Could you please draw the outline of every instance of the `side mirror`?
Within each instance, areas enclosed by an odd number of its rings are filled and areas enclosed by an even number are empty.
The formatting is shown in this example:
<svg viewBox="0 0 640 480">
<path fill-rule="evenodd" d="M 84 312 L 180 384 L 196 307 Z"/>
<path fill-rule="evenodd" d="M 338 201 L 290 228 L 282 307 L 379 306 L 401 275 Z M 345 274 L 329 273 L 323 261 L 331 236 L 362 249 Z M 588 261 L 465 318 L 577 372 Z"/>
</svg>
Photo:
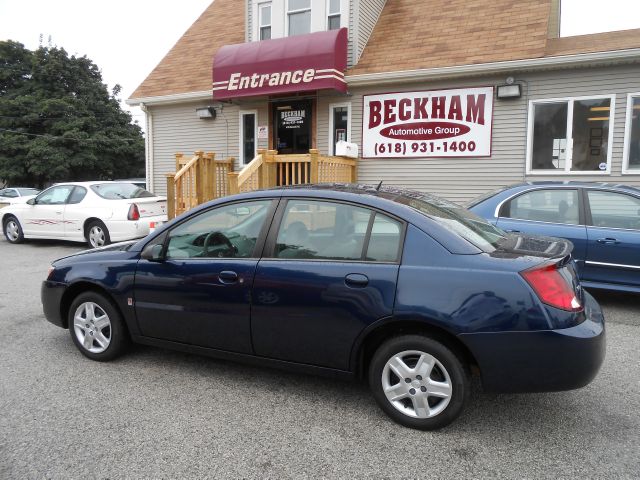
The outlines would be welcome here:
<svg viewBox="0 0 640 480">
<path fill-rule="evenodd" d="M 162 254 L 163 248 L 163 244 L 150 244 L 145 247 L 141 253 L 141 259 L 143 259 L 154 262 L 161 262 L 165 259 Z"/>
<path fill-rule="evenodd" d="M 30 205 L 35 205 L 36 203 L 36 199 L 34 198 L 30 198 L 26 203 Z"/>
</svg>

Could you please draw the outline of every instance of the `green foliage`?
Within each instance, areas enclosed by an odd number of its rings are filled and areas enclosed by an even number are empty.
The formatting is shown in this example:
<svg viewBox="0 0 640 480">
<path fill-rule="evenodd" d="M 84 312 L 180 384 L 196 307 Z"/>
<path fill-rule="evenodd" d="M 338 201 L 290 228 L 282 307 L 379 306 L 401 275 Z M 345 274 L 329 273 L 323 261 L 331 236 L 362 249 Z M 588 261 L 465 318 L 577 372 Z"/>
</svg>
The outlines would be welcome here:
<svg viewBox="0 0 640 480">
<path fill-rule="evenodd" d="M 140 127 L 132 123 L 130 114 L 121 109 L 117 96 L 121 88 L 118 84 L 110 94 L 97 66 L 88 58 L 69 56 L 64 49 L 50 46 L 31 51 L 15 41 L 0 41 L 0 179 L 10 184 L 42 187 L 48 183 L 72 180 L 76 181 L 144 176 L 144 141 Z"/>
</svg>

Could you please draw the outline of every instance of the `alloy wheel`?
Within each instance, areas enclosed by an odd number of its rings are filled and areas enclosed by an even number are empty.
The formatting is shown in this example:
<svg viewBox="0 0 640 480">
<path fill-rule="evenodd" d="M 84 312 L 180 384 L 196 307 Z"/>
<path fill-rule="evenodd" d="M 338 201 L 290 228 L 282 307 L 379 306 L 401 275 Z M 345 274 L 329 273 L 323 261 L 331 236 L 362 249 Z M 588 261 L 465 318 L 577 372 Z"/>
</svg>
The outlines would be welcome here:
<svg viewBox="0 0 640 480">
<path fill-rule="evenodd" d="M 108 348 L 111 341 L 111 322 L 106 312 L 97 304 L 93 302 L 84 302 L 77 307 L 74 314 L 73 328 L 77 339 L 84 349 L 92 353 L 102 353 Z"/>
<path fill-rule="evenodd" d="M 96 248 L 105 245 L 105 232 L 99 225 L 95 225 L 90 228 L 89 233 L 89 241 L 92 247 Z"/>
<path fill-rule="evenodd" d="M 9 220 L 8 220 L 5 226 L 5 232 L 10 241 L 14 242 L 18 240 L 19 238 L 19 227 L 16 221 L 12 219 L 11 219 Z"/>
<path fill-rule="evenodd" d="M 382 372 L 382 388 L 387 399 L 395 409 L 407 416 L 422 419 L 434 417 L 444 411 L 451 400 L 453 392 L 452 382 L 449 374 L 441 362 L 428 353 L 416 350 L 407 350 L 394 355 L 386 362 Z"/>
</svg>

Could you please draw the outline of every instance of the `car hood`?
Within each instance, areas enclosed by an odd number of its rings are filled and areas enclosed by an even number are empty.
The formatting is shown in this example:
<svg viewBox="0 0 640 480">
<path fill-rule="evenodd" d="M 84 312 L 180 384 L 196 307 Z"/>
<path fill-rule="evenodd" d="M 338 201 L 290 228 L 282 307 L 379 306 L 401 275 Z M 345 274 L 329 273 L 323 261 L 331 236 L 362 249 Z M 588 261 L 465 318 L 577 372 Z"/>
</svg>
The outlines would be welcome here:
<svg viewBox="0 0 640 480">
<path fill-rule="evenodd" d="M 56 259 L 53 263 L 55 263 L 70 259 L 75 259 L 81 257 L 85 257 L 93 255 L 99 255 L 110 252 L 128 251 L 131 246 L 135 244 L 139 240 L 134 240 L 132 241 L 127 241 L 111 244 L 107 246 L 91 249 L 84 250 L 67 256 Z"/>
</svg>

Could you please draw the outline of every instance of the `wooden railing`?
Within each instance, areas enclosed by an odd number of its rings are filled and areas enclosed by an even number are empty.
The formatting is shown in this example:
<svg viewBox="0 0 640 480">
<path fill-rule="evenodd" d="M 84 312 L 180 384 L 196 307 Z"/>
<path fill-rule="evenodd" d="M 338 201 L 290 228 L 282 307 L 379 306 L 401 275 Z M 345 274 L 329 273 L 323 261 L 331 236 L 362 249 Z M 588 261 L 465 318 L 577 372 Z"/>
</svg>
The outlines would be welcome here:
<svg viewBox="0 0 640 480">
<path fill-rule="evenodd" d="M 204 202 L 230 194 L 228 180 L 228 174 L 233 168 L 233 158 L 225 160 L 215 160 L 215 154 L 197 151 L 192 158 L 188 159 L 181 153 L 175 154 L 176 162 L 176 173 L 166 173 L 167 189 L 167 199 L 168 215 L 170 219 Z"/>
<path fill-rule="evenodd" d="M 233 172 L 233 158 L 221 161 L 216 159 L 213 153 L 196 152 L 190 160 L 180 153 L 176 154 L 176 173 L 166 173 L 168 213 L 170 219 L 200 204 L 213 199 L 233 194 L 280 186 L 285 186 L 314 183 L 356 183 L 357 160 L 351 158 L 323 156 L 315 149 L 310 150 L 308 154 L 280 155 L 277 151 L 260 149 L 254 159 L 237 172 Z"/>
<path fill-rule="evenodd" d="M 229 182 L 231 193 L 236 193 L 280 186 L 285 186 L 314 183 L 354 183 L 356 179 L 357 160 L 348 158 L 321 156 L 317 150 L 313 149 L 307 154 L 280 155 L 274 150 L 259 150 L 257 156 L 239 172 L 233 172 L 229 174 Z"/>
</svg>

